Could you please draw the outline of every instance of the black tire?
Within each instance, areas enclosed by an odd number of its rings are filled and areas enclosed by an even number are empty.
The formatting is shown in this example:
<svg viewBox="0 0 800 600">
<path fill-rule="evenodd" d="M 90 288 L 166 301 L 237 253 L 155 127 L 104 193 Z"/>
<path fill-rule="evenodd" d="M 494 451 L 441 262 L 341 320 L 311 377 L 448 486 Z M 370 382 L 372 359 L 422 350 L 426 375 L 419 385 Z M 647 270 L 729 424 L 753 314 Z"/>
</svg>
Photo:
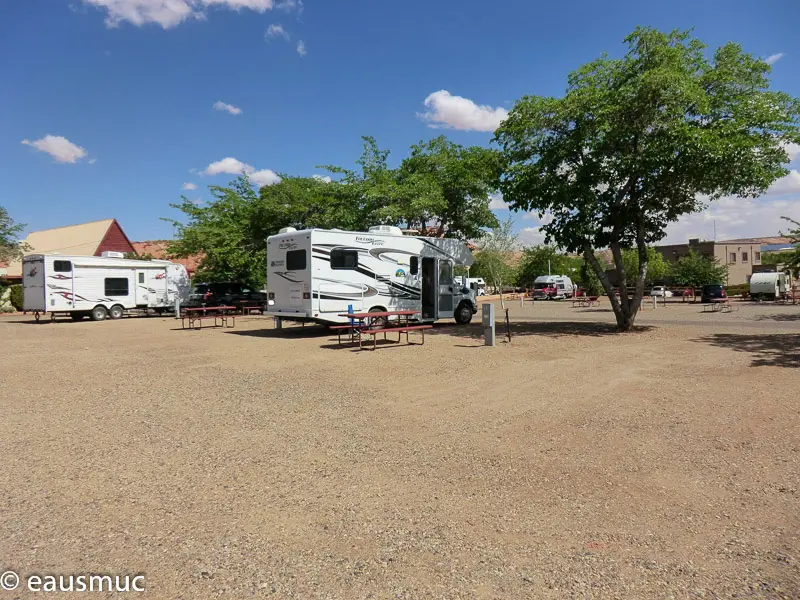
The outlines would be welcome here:
<svg viewBox="0 0 800 600">
<path fill-rule="evenodd" d="M 69 314 L 73 322 L 74 321 L 82 321 L 86 315 L 82 312 L 73 312 Z"/>
<path fill-rule="evenodd" d="M 454 315 L 455 320 L 457 324 L 461 325 L 465 325 L 469 324 L 472 318 L 473 314 L 472 308 L 468 302 L 462 302 L 457 308 Z"/>
<path fill-rule="evenodd" d="M 384 329 L 388 324 L 388 317 L 377 317 L 375 318 L 370 318 L 370 329 Z M 369 309 L 369 312 L 386 312 L 386 308 L 377 306 Z"/>
<path fill-rule="evenodd" d="M 124 313 L 124 308 L 120 305 L 113 305 L 108 312 L 109 319 L 116 320 L 121 319 Z"/>
<path fill-rule="evenodd" d="M 100 304 L 92 309 L 91 314 L 91 319 L 94 321 L 102 321 L 106 319 L 108 313 L 105 307 Z"/>
</svg>

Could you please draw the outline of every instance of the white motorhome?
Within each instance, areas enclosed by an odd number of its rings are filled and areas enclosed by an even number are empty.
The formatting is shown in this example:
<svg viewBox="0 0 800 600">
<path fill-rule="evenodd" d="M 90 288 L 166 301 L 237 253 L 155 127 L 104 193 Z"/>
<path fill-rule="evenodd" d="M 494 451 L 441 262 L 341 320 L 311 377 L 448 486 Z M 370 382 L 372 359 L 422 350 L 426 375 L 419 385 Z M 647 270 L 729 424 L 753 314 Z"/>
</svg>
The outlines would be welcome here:
<svg viewBox="0 0 800 600">
<path fill-rule="evenodd" d="M 534 298 L 555 299 L 561 299 L 573 297 L 574 289 L 573 283 L 570 277 L 562 275 L 548 275 L 546 276 L 540 276 L 535 279 L 532 294 Z"/>
<path fill-rule="evenodd" d="M 761 273 L 755 273 L 751 276 L 750 283 L 750 297 L 755 300 L 759 300 L 763 299 L 772 300 L 783 298 L 788 295 L 789 282 L 785 273 L 781 272 L 765 272 Z"/>
<path fill-rule="evenodd" d="M 24 311 L 37 313 L 69 313 L 74 321 L 88 316 L 97 321 L 107 318 L 119 319 L 127 309 L 151 308 L 160 313 L 172 309 L 177 295 L 182 302 L 189 296 L 189 278 L 184 265 L 161 260 L 143 261 L 104 255 L 100 257 L 32 254 L 24 257 L 22 262 Z"/>
<path fill-rule="evenodd" d="M 459 240 L 406 236 L 397 227 L 377 226 L 366 232 L 314 229 L 298 231 L 288 227 L 267 239 L 268 291 L 268 314 L 289 319 L 325 323 L 346 323 L 348 319 L 339 315 L 351 309 L 355 312 L 398 310 L 415 310 L 420 312 L 420 321 L 429 322 L 444 318 L 454 318 L 460 324 L 467 324 L 478 310 L 474 293 L 454 280 L 453 265 L 470 266 L 474 260 L 467 245 Z"/>
</svg>

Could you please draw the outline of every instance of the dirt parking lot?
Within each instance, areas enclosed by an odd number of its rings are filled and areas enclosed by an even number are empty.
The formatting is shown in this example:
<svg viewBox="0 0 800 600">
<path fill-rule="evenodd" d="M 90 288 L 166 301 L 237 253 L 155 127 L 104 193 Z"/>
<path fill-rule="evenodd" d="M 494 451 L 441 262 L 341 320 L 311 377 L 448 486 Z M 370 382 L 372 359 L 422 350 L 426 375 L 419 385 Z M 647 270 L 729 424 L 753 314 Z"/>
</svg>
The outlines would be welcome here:
<svg viewBox="0 0 800 600">
<path fill-rule="evenodd" d="M 256 316 L 237 319 L 236 328 L 183 331 L 169 318 L 127 319 L 118 322 L 34 324 L 21 317 L 0 319 L 0 568 L 29 573 L 145 573 L 147 597 L 160 599 L 249 598 L 800 598 L 800 306 L 745 305 L 733 314 L 701 314 L 698 306 L 676 304 L 641 314 L 638 333 L 614 335 L 609 308 L 573 309 L 567 302 L 523 306 L 511 302 L 512 342 L 484 348 L 479 327 L 438 326 L 422 346 L 396 345 L 360 352 L 336 345 L 336 338 L 317 328 L 272 329 L 272 319 Z"/>
</svg>

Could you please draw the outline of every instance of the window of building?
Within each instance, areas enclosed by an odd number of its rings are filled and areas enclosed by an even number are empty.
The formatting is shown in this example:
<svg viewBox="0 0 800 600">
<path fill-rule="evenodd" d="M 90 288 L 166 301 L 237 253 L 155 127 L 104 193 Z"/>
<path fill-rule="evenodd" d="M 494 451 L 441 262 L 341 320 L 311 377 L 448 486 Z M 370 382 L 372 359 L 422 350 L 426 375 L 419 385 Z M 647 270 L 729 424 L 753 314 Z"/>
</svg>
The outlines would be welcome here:
<svg viewBox="0 0 800 600">
<path fill-rule="evenodd" d="M 144 284 L 145 282 L 145 274 L 142 272 L 141 271 L 138 275 L 138 280 L 139 284 Z"/>
<path fill-rule="evenodd" d="M 126 278 L 105 278 L 105 295 L 110 297 L 119 296 L 129 296 L 129 280 Z"/>
<path fill-rule="evenodd" d="M 761 252 L 754 252 L 754 262 L 756 263 L 760 263 L 761 259 Z"/>
<path fill-rule="evenodd" d="M 742 252 L 742 261 L 743 263 L 747 263 L 749 258 L 747 252 Z"/>
<path fill-rule="evenodd" d="M 729 263 L 734 264 L 737 262 L 736 258 L 736 254 L 735 252 L 731 252 L 729 256 Z"/>
<path fill-rule="evenodd" d="M 331 268 L 335 270 L 355 270 L 358 265 L 358 250 L 335 248 L 331 250 L 330 260 Z"/>
<path fill-rule="evenodd" d="M 417 275 L 419 271 L 419 257 L 415 256 L 411 256 L 410 259 L 410 274 L 413 275 Z"/>
<path fill-rule="evenodd" d="M 306 250 L 296 250 L 288 251 L 286 255 L 286 268 L 290 271 L 296 271 L 305 270 L 307 265 Z"/>
<path fill-rule="evenodd" d="M 54 263 L 54 272 L 71 272 L 72 268 L 71 261 L 60 260 L 56 260 Z"/>
</svg>

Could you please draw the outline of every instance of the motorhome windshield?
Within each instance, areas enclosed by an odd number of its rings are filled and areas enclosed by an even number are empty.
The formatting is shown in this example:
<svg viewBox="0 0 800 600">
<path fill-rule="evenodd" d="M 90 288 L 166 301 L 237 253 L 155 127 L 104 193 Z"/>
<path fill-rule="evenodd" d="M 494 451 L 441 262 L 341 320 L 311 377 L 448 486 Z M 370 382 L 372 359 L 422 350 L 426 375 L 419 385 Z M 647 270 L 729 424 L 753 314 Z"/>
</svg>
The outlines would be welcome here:
<svg viewBox="0 0 800 600">
<path fill-rule="evenodd" d="M 555 287 L 555 284 L 546 282 L 537 282 L 539 283 L 534 283 L 534 289 L 545 289 L 553 287 Z"/>
</svg>

